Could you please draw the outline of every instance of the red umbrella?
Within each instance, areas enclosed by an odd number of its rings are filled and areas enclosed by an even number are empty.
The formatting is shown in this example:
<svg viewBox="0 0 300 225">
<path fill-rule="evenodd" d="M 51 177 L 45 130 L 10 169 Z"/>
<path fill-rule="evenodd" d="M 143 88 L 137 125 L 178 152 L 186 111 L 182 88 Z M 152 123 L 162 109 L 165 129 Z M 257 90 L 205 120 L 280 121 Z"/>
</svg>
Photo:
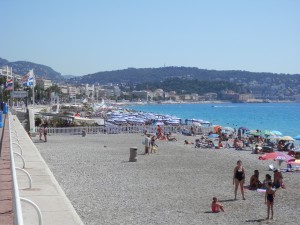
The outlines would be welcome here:
<svg viewBox="0 0 300 225">
<path fill-rule="evenodd" d="M 271 153 L 267 153 L 259 157 L 260 160 L 280 160 L 288 162 L 290 161 L 294 161 L 295 159 L 294 157 L 290 156 L 287 154 L 280 152 L 273 152 Z"/>
<path fill-rule="evenodd" d="M 300 160 L 297 160 L 293 161 L 288 163 L 288 164 L 299 165 L 300 165 Z"/>
</svg>

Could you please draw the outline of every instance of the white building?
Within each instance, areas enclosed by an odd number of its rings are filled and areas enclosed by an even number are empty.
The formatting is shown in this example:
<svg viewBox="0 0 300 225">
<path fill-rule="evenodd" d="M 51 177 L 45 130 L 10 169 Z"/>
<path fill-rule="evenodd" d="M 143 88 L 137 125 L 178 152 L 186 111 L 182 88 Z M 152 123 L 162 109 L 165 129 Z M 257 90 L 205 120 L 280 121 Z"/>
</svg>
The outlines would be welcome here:
<svg viewBox="0 0 300 225">
<path fill-rule="evenodd" d="M 12 79 L 13 77 L 12 67 L 9 67 L 8 66 L 0 68 L 0 76 L 4 76 L 8 78 L 6 79 Z"/>
</svg>

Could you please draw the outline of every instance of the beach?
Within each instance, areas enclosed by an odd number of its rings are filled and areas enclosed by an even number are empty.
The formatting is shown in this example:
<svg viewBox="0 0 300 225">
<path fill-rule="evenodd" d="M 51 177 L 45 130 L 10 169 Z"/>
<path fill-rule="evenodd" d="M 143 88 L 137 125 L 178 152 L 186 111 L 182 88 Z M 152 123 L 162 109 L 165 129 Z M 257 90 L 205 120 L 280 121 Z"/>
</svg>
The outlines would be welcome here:
<svg viewBox="0 0 300 225">
<path fill-rule="evenodd" d="M 142 144 L 144 136 L 140 134 L 97 134 L 84 137 L 77 135 L 49 136 L 47 143 L 42 142 L 36 137 L 33 141 L 83 221 L 86 225 L 113 224 L 234 224 L 299 224 L 298 213 L 300 209 L 300 181 L 299 183 L 300 173 L 283 173 L 286 189 L 279 189 L 276 193 L 274 208 L 274 221 L 263 220 L 267 214 L 264 202 L 264 193 L 249 190 L 245 190 L 245 201 L 238 190 L 238 200 L 234 201 L 233 179 L 233 170 L 238 159 L 242 160 L 246 173 L 246 185 L 249 184 L 250 177 L 255 169 L 259 169 L 261 182 L 267 173 L 273 176 L 273 172 L 268 170 L 268 165 L 275 162 L 258 160 L 258 156 L 248 151 L 239 151 L 232 149 L 195 149 L 193 145 L 183 145 L 184 140 L 195 141 L 196 137 L 189 137 L 181 135 L 174 135 L 178 140 L 177 142 L 157 141 L 158 146 L 158 153 L 143 156 L 144 148 Z M 224 204 L 225 213 L 210 213 L 210 206 L 214 195 Z M 138 147 L 138 162 L 128 162 L 130 147 Z"/>
</svg>

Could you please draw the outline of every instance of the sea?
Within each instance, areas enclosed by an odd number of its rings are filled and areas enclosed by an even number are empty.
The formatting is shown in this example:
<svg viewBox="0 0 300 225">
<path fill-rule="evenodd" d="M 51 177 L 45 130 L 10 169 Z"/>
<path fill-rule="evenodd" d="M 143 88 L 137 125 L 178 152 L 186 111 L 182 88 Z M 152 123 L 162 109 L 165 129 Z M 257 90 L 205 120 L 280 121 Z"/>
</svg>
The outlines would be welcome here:
<svg viewBox="0 0 300 225">
<path fill-rule="evenodd" d="M 294 137 L 300 134 L 300 103 L 223 103 L 213 104 L 215 103 L 207 104 L 188 104 L 151 104 L 128 106 L 127 108 L 133 109 L 139 111 L 157 113 L 165 115 L 172 115 L 181 118 L 183 122 L 187 119 L 200 119 L 210 121 L 213 125 L 228 126 L 238 129 L 240 127 L 246 127 L 252 130 L 265 130 L 274 131 L 272 130 L 280 131 L 285 136 L 289 136 Z"/>
</svg>

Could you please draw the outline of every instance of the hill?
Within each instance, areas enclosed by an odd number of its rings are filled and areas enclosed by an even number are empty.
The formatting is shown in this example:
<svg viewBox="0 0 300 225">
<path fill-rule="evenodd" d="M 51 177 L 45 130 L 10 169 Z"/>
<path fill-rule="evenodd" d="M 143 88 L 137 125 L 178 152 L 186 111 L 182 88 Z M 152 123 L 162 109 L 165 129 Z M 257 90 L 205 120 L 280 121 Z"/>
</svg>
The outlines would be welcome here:
<svg viewBox="0 0 300 225">
<path fill-rule="evenodd" d="M 294 82 L 295 78 L 300 85 L 300 74 L 292 75 L 283 74 L 267 73 L 262 73 L 243 71 L 222 71 L 201 69 L 194 67 L 163 67 L 161 68 L 130 68 L 122 70 L 99 72 L 79 77 L 75 77 L 68 80 L 69 83 L 78 84 L 85 83 L 92 84 L 97 82 L 101 84 L 110 83 L 122 83 L 137 84 L 147 82 L 155 82 L 164 80 L 168 78 L 175 78 L 173 77 L 182 78 L 204 80 L 215 81 L 222 80 L 229 81 L 237 83 L 248 83 L 252 81 L 256 81 L 256 82 L 268 80 L 272 80 L 273 85 L 278 84 Z"/>
<path fill-rule="evenodd" d="M 12 68 L 14 73 L 22 76 L 26 74 L 29 70 L 33 69 L 35 74 L 37 78 L 38 77 L 46 79 L 49 79 L 55 82 L 59 82 L 65 79 L 63 77 L 59 72 L 57 72 L 50 67 L 48 66 L 43 65 L 25 61 L 22 61 L 10 62 L 5 59 L 0 58 L 0 67 L 5 66 L 13 67 Z"/>
</svg>

